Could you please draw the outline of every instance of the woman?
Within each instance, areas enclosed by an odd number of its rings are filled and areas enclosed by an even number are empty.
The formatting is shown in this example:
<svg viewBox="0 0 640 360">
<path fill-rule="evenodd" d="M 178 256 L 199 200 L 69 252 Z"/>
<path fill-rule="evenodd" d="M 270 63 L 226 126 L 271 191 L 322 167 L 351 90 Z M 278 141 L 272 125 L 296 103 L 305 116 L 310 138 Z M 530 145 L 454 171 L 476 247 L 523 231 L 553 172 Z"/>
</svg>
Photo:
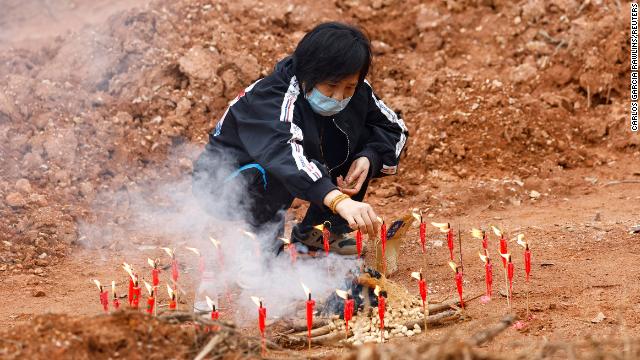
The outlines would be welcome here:
<svg viewBox="0 0 640 360">
<path fill-rule="evenodd" d="M 370 178 L 396 174 L 400 155 L 408 135 L 404 122 L 378 98 L 365 78 L 371 65 L 371 43 L 360 29 L 341 23 L 331 22 L 318 25 L 303 37 L 293 54 L 278 63 L 273 73 L 249 86 L 234 99 L 210 135 L 210 140 L 194 168 L 194 193 L 200 199 L 218 199 L 230 192 L 224 189 L 241 184 L 248 186 L 237 201 L 247 207 L 249 224 L 258 228 L 273 222 L 281 222 L 295 197 L 311 202 L 303 221 L 293 229 L 291 239 L 313 250 L 322 249 L 321 233 L 312 227 L 330 221 L 330 251 L 344 255 L 356 254 L 355 241 L 350 234 L 355 228 L 374 237 L 379 226 L 374 208 L 363 201 Z M 220 162 L 231 164 L 232 172 L 217 172 Z M 209 201 L 207 208 L 214 213 L 220 213 L 221 209 Z"/>
</svg>

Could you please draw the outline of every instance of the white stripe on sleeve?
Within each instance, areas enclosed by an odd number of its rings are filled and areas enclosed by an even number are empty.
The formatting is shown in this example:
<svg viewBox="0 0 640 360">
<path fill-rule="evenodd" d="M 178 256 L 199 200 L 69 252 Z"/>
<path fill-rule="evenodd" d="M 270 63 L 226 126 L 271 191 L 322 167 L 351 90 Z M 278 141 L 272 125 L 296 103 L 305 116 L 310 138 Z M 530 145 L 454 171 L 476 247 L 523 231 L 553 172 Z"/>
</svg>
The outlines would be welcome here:
<svg viewBox="0 0 640 360">
<path fill-rule="evenodd" d="M 280 121 L 289 122 L 290 124 L 291 139 L 289 141 L 292 150 L 292 155 L 296 163 L 298 170 L 303 170 L 314 182 L 321 178 L 322 174 L 315 163 L 309 161 L 304 155 L 303 148 L 301 144 L 303 140 L 303 134 L 301 129 L 292 122 L 293 118 L 293 113 L 296 99 L 300 93 L 297 80 L 295 76 L 292 76 L 288 89 L 285 94 L 281 108 Z"/>
<path fill-rule="evenodd" d="M 365 83 L 371 88 L 372 92 L 372 97 L 375 103 L 380 110 L 390 122 L 397 124 L 402 130 L 399 141 L 396 144 L 395 154 L 397 159 L 399 157 L 402 150 L 405 144 L 406 140 L 406 136 L 405 134 L 408 130 L 403 120 L 397 116 L 397 114 L 386 106 L 386 104 L 381 100 L 377 99 L 369 82 L 365 80 Z"/>
</svg>

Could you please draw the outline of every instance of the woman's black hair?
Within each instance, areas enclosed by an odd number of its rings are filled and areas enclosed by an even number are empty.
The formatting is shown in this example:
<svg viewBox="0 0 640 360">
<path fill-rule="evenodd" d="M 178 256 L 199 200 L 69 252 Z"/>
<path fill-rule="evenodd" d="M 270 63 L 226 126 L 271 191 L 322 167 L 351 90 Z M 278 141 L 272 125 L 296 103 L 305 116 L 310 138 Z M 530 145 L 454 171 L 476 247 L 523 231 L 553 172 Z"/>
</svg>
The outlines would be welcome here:
<svg viewBox="0 0 640 360">
<path fill-rule="evenodd" d="M 298 44 L 293 54 L 293 64 L 298 81 L 305 86 L 305 91 L 310 91 L 316 84 L 328 81 L 337 81 L 355 73 L 359 73 L 359 85 L 363 82 L 371 66 L 372 56 L 370 41 L 363 31 L 357 27 L 337 22 L 326 22 L 318 25 L 305 35 Z"/>
</svg>

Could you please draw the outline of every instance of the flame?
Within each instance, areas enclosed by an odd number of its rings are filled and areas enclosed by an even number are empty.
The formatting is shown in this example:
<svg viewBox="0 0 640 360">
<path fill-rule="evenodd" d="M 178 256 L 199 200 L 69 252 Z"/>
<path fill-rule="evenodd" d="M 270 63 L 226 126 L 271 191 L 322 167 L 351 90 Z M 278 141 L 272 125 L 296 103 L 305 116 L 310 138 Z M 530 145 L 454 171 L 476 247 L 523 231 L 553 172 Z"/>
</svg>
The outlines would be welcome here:
<svg viewBox="0 0 640 360">
<path fill-rule="evenodd" d="M 300 285 L 301 284 L 305 292 L 306 296 L 306 298 L 310 298 L 309 297 L 311 293 L 310 289 L 303 283 L 301 281 Z"/>
<path fill-rule="evenodd" d="M 422 221 L 422 215 L 420 214 L 416 211 L 418 209 L 414 209 L 412 212 L 412 216 L 419 222 L 421 223 Z"/>
<path fill-rule="evenodd" d="M 473 237 L 479 239 L 483 239 L 484 235 L 484 231 L 483 231 L 479 229 L 473 228 L 471 231 L 472 238 Z"/>
<path fill-rule="evenodd" d="M 136 279 L 133 273 L 133 268 L 128 263 L 124 262 L 122 268 L 128 273 L 130 277 L 133 281 L 136 281 Z"/>
<path fill-rule="evenodd" d="M 526 249 L 528 247 L 528 243 L 524 240 L 524 234 L 518 234 L 516 239 L 518 244 Z"/>
<path fill-rule="evenodd" d="M 153 268 L 156 268 L 157 267 L 156 262 L 149 258 L 148 257 L 147 261 L 149 265 Z"/>
<path fill-rule="evenodd" d="M 102 287 L 100 281 L 96 279 L 93 279 L 94 284 L 98 287 L 99 291 L 102 291 Z"/>
<path fill-rule="evenodd" d="M 279 240 L 283 241 L 284 243 L 288 245 L 291 244 L 291 240 L 284 237 L 280 237 Z"/>
<path fill-rule="evenodd" d="M 376 285 L 375 290 L 374 288 L 374 293 L 376 296 L 380 296 L 381 289 L 380 286 Z"/>
<path fill-rule="evenodd" d="M 314 228 L 320 231 L 323 231 L 324 227 L 324 224 L 320 224 L 315 226 L 314 227 Z"/>
<path fill-rule="evenodd" d="M 184 247 L 188 250 L 192 251 L 194 253 L 198 256 L 200 256 L 200 252 L 197 248 L 191 247 Z"/>
<path fill-rule="evenodd" d="M 456 263 L 452 261 L 449 261 L 448 263 L 451 268 L 455 273 L 458 267 Z"/>
<path fill-rule="evenodd" d="M 417 280 L 422 280 L 422 276 L 421 272 L 412 272 L 411 275 L 411 277 Z"/>
<path fill-rule="evenodd" d="M 208 297 L 210 296 L 205 296 L 206 300 L 206 301 L 208 305 L 211 309 L 213 312 L 215 305 L 215 303 Z"/>
<path fill-rule="evenodd" d="M 212 243 L 216 249 L 218 249 L 221 243 L 219 242 L 221 241 L 219 241 L 214 238 L 210 236 L 209 238 Z"/>
<path fill-rule="evenodd" d="M 170 299 L 173 299 L 174 297 L 174 293 L 173 289 L 168 285 L 170 284 L 166 284 L 168 293 Z"/>
<path fill-rule="evenodd" d="M 488 261 L 488 256 L 484 255 L 479 252 L 478 254 L 482 262 L 486 264 Z"/>
<path fill-rule="evenodd" d="M 498 228 L 492 225 L 491 227 L 493 231 L 496 235 L 497 236 L 501 237 L 502 235 L 502 231 Z"/>
<path fill-rule="evenodd" d="M 161 249 L 165 251 L 169 257 L 174 258 L 175 254 L 175 250 L 173 250 L 169 248 L 165 247 L 161 247 Z"/>
<path fill-rule="evenodd" d="M 248 236 L 253 240 L 256 240 L 257 239 L 256 234 L 253 233 L 248 231 L 243 231 L 244 234 Z"/>
<path fill-rule="evenodd" d="M 383 218 L 379 217 L 377 217 L 377 221 L 382 224 L 383 224 L 385 223 Z"/>
<path fill-rule="evenodd" d="M 153 291 L 153 287 L 150 284 L 143 280 L 144 283 L 146 288 L 150 295 L 151 296 Z"/>
<path fill-rule="evenodd" d="M 255 296 L 251 296 L 252 301 L 256 304 L 256 306 L 260 307 L 262 306 L 262 302 L 260 298 Z"/>
<path fill-rule="evenodd" d="M 431 222 L 431 225 L 437 228 L 442 232 L 446 232 L 448 231 L 450 227 L 449 223 L 441 223 Z"/>
<path fill-rule="evenodd" d="M 112 292 L 114 295 L 115 297 L 116 291 L 116 285 L 115 281 L 112 280 L 111 287 L 112 285 Z"/>
<path fill-rule="evenodd" d="M 506 260 L 509 262 L 511 261 L 511 255 L 509 253 L 505 253 L 505 254 L 500 253 L 500 257 L 501 256 Z"/>
<path fill-rule="evenodd" d="M 338 296 L 343 299 L 346 300 L 348 299 L 348 292 L 343 290 L 337 289 L 336 288 L 336 292 L 337 296 Z"/>
</svg>

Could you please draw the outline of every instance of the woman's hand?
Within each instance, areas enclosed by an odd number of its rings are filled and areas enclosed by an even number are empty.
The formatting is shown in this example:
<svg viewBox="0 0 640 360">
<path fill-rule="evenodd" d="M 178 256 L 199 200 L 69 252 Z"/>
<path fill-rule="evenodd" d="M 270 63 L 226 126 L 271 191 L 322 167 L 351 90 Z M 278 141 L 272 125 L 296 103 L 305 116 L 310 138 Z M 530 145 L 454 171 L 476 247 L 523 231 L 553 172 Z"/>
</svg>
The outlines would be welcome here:
<svg viewBox="0 0 640 360">
<path fill-rule="evenodd" d="M 358 229 L 362 232 L 368 234 L 370 239 L 374 239 L 377 235 L 379 224 L 376 214 L 373 209 L 369 204 L 352 200 L 349 198 L 339 202 L 336 208 L 336 212 L 349 223 L 349 225 L 353 230 Z"/>
<path fill-rule="evenodd" d="M 360 157 L 352 163 L 345 179 L 341 176 L 337 178 L 337 185 L 340 191 L 350 196 L 355 195 L 359 193 L 364 183 L 369 172 L 370 162 L 368 158 L 364 157 Z"/>
</svg>

